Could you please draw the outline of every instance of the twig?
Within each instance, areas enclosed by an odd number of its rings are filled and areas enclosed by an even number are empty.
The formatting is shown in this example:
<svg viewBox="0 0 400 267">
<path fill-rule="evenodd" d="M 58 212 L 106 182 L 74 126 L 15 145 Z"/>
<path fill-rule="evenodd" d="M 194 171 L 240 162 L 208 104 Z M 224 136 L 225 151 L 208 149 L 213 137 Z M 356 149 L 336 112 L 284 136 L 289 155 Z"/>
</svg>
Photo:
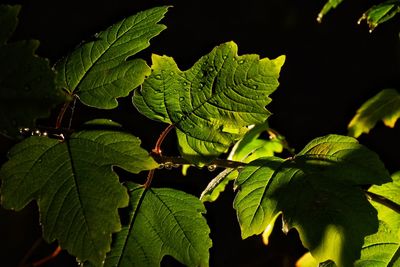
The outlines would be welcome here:
<svg viewBox="0 0 400 267">
<path fill-rule="evenodd" d="M 58 246 L 51 255 L 45 257 L 40 260 L 33 263 L 32 266 L 35 267 L 41 266 L 46 263 L 58 256 L 62 250 L 60 246 Z"/>
</svg>

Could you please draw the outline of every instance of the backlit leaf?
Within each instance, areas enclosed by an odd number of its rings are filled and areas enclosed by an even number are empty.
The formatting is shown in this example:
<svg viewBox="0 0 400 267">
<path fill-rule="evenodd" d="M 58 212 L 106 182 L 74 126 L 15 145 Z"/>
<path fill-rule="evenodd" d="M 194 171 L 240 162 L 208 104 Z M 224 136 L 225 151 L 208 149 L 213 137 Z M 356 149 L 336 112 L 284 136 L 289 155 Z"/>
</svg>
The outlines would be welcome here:
<svg viewBox="0 0 400 267">
<path fill-rule="evenodd" d="M 168 8 L 164 6 L 154 8 L 140 12 L 121 21 L 115 24 L 104 31 L 96 34 L 92 40 L 83 43 L 69 55 L 56 65 L 57 75 L 59 85 L 71 94 L 77 94 L 81 102 L 86 105 L 106 109 L 116 108 L 118 104 L 116 98 L 126 96 L 133 90 L 142 83 L 145 77 L 150 74 L 150 69 L 144 60 L 140 59 L 128 59 L 149 46 L 150 39 L 156 36 L 166 28 L 163 24 L 156 24 L 162 19 Z"/>
<path fill-rule="evenodd" d="M 209 237 L 210 230 L 205 219 L 202 215 L 206 210 L 200 200 L 195 197 L 178 190 L 163 188 L 154 188 L 146 189 L 142 186 L 131 183 L 128 186 L 130 194 L 129 220 L 122 230 L 117 234 L 111 251 L 107 256 L 105 263 L 105 267 L 132 267 L 136 266 L 141 267 L 145 267 L 160 266 L 161 259 L 166 255 L 170 255 L 186 266 L 208 266 L 209 256 L 209 249 L 213 243 Z"/>
<path fill-rule="evenodd" d="M 365 12 L 359 20 L 358 23 L 360 24 L 363 20 L 367 20 L 366 21 L 369 26 L 371 32 L 380 24 L 385 22 L 393 18 L 396 14 L 400 12 L 400 1 L 396 0 L 388 0 L 384 2 L 373 6 Z"/>
<path fill-rule="evenodd" d="M 314 139 L 299 153 L 295 157 L 284 160 L 276 157 L 271 157 L 253 161 L 241 171 L 236 181 L 239 190 L 234 202 L 234 206 L 237 212 L 243 238 L 256 234 L 262 233 L 270 223 L 276 219 L 277 214 L 282 213 L 284 223 L 283 228 L 285 232 L 294 227 L 298 231 L 304 246 L 309 249 L 318 262 L 333 261 L 339 266 L 352 266 L 353 262 L 359 258 L 364 237 L 378 231 L 378 222 L 375 209 L 370 205 L 360 186 L 372 184 L 380 184 L 390 181 L 390 177 L 377 155 L 359 144 L 355 138 L 333 135 Z"/>
<path fill-rule="evenodd" d="M 268 123 L 263 123 L 253 128 L 245 134 L 243 138 L 236 143 L 232 149 L 228 157 L 229 160 L 237 161 L 247 163 L 258 158 L 272 156 L 276 153 L 282 152 L 284 146 L 282 143 L 283 137 L 276 136 L 268 140 L 259 137 L 263 132 L 267 132 L 268 128 Z M 226 169 L 226 170 L 217 175 L 214 179 L 212 179 L 200 196 L 200 199 L 204 202 L 214 202 L 224 190 L 230 181 L 236 179 L 239 171 L 231 169 Z"/>
<path fill-rule="evenodd" d="M 36 136 L 28 138 L 15 146 L 10 152 L 9 161 L 4 164 L 0 171 L 0 176 L 2 180 L 1 197 L 3 208 L 20 210 L 32 200 L 37 200 L 44 237 L 49 243 L 57 239 L 61 247 L 65 249 L 81 261 L 90 260 L 94 265 L 98 265 L 104 260 L 106 253 L 110 250 L 111 234 L 122 229 L 117 209 L 128 205 L 128 195 L 126 189 L 119 183 L 118 178 L 112 167 L 117 166 L 134 173 L 158 167 L 156 163 L 140 145 L 139 139 L 126 132 L 106 130 L 88 130 L 75 133 L 69 138 L 65 140 L 59 140 Z M 96 126 L 117 128 L 117 124 L 103 121 L 95 121 Z"/>
<path fill-rule="evenodd" d="M 317 19 L 318 22 L 321 22 L 323 18 L 330 10 L 335 8 L 344 1 L 342 0 L 328 0 L 325 4 L 322 9 L 319 13 Z"/>
<path fill-rule="evenodd" d="M 348 126 L 349 133 L 348 134 L 357 138 L 363 133 L 368 133 L 375 125 L 379 120 L 382 120 L 386 126 L 393 128 L 397 120 L 400 116 L 400 94 L 396 90 L 392 89 L 385 89 L 370 99 L 366 102 L 358 109 L 356 114 L 350 122 Z"/>
<path fill-rule="evenodd" d="M 136 91 L 132 101 L 139 111 L 149 118 L 174 125 L 177 133 L 180 151 L 183 156 L 194 163 L 200 164 L 211 160 L 227 150 L 232 144 L 242 138 L 251 125 L 263 123 L 271 113 L 264 108 L 272 100 L 268 97 L 278 86 L 278 75 L 286 57 L 282 56 L 272 60 L 266 58 L 260 59 L 258 55 L 248 55 L 238 56 L 236 43 L 228 42 L 213 49 L 208 55 L 204 56 L 187 71 L 181 71 L 171 57 L 152 55 L 152 73 L 145 81 L 141 90 Z"/>
<path fill-rule="evenodd" d="M 0 8 L 0 107 L 0 133 L 13 138 L 18 137 L 20 128 L 30 128 L 34 126 L 36 119 L 43 118 L 48 116 L 52 107 L 57 104 L 62 103 L 65 99 L 64 94 L 55 88 L 55 75 L 46 59 L 38 57 L 35 52 L 39 45 L 39 42 L 35 40 L 19 41 L 8 43 L 7 42 L 16 28 L 18 21 L 17 16 L 20 10 L 20 6 L 7 6 L 1 5 Z"/>
</svg>

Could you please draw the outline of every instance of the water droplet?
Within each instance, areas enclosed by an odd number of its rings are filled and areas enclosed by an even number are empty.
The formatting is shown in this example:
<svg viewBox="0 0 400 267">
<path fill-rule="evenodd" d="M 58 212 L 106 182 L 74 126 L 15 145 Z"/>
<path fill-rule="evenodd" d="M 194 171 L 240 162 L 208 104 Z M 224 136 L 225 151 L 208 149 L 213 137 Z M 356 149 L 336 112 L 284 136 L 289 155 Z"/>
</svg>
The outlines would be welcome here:
<svg viewBox="0 0 400 267">
<path fill-rule="evenodd" d="M 158 169 L 163 169 L 164 167 L 164 163 L 160 163 L 158 167 Z"/>
<path fill-rule="evenodd" d="M 179 100 L 180 101 L 184 101 L 186 99 L 184 97 L 180 97 Z"/>
<path fill-rule="evenodd" d="M 238 63 L 240 64 L 242 64 L 246 61 L 242 60 L 239 60 Z"/>
<path fill-rule="evenodd" d="M 172 169 L 173 165 L 173 163 L 171 162 L 166 162 L 164 166 L 165 166 L 165 169 L 170 170 Z"/>
<path fill-rule="evenodd" d="M 161 79 L 161 75 L 159 74 L 158 73 L 155 77 L 155 78 L 160 80 Z"/>
<path fill-rule="evenodd" d="M 200 83 L 199 86 L 200 88 L 204 87 L 204 83 Z"/>
<path fill-rule="evenodd" d="M 43 136 L 47 137 L 48 135 L 48 133 L 47 132 L 43 132 L 42 135 Z"/>
<path fill-rule="evenodd" d="M 258 85 L 253 85 L 252 87 L 253 89 L 257 89 L 258 87 Z"/>
<path fill-rule="evenodd" d="M 227 59 L 228 57 L 229 56 L 225 55 L 224 54 L 223 59 Z"/>
<path fill-rule="evenodd" d="M 175 74 L 172 70 L 170 73 L 171 77 L 172 76 Z"/>
<path fill-rule="evenodd" d="M 207 166 L 208 171 L 210 171 L 211 172 L 216 170 L 217 166 L 214 164 L 212 165 Z"/>
<path fill-rule="evenodd" d="M 187 82 L 183 82 L 183 85 L 186 86 L 189 84 Z"/>
<path fill-rule="evenodd" d="M 214 68 L 213 67 L 209 67 L 208 71 L 211 72 L 215 71 L 214 70 Z"/>
<path fill-rule="evenodd" d="M 179 168 L 180 166 L 180 164 L 173 164 L 173 168 Z"/>
<path fill-rule="evenodd" d="M 32 132 L 32 136 L 41 136 L 41 134 L 40 130 L 36 130 Z"/>
</svg>

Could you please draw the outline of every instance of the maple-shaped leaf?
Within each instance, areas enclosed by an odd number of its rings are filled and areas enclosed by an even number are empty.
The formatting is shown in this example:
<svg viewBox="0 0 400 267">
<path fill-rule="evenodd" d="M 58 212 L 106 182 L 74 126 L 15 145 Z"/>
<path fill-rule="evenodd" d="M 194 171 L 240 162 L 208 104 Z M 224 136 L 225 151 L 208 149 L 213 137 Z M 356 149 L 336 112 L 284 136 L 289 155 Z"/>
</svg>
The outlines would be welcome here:
<svg viewBox="0 0 400 267">
<path fill-rule="evenodd" d="M 398 118 L 400 118 L 400 94 L 396 90 L 392 89 L 385 89 L 380 92 L 376 95 L 367 101 L 358 109 L 356 114 L 350 122 L 348 126 L 349 133 L 348 134 L 357 138 L 363 133 L 368 133 L 375 125 L 378 121 L 382 120 L 386 126 L 393 128 Z"/>
<path fill-rule="evenodd" d="M 324 137 L 313 139 L 302 151 L 292 158 L 286 160 L 275 157 L 264 158 L 252 162 L 241 171 L 236 181 L 239 190 L 234 202 L 234 206 L 237 212 L 243 238 L 260 233 L 273 226 L 278 215 L 282 214 L 284 223 L 283 228 L 285 232 L 292 228 L 296 229 L 304 246 L 310 250 L 313 256 L 319 262 L 333 261 L 339 266 L 352 266 L 354 261 L 359 258 L 364 237 L 378 231 L 378 222 L 375 209 L 370 205 L 361 187 L 370 184 L 381 184 L 392 180 L 376 154 L 359 144 L 355 138 L 336 135 L 330 135 Z"/>
<path fill-rule="evenodd" d="M 187 266 L 208 266 L 209 256 L 209 249 L 213 243 L 209 237 L 210 230 L 205 219 L 202 215 L 206 211 L 204 206 L 198 198 L 181 191 L 165 188 L 153 188 L 147 189 L 140 185 L 129 183 L 128 186 L 130 196 L 129 219 L 120 232 L 116 234 L 111 251 L 107 256 L 104 266 L 123 267 L 147 267 L 160 266 L 161 259 L 168 254 Z"/>
<path fill-rule="evenodd" d="M 1 196 L 2 206 L 9 209 L 20 210 L 32 200 L 36 200 L 39 206 L 40 216 L 44 237 L 49 243 L 57 239 L 61 247 L 82 261 L 88 260 L 98 266 L 104 259 L 106 254 L 110 249 L 111 234 L 122 229 L 117 209 L 128 205 L 128 195 L 126 189 L 119 183 L 117 174 L 113 172 L 112 166 L 117 166 L 134 173 L 158 167 L 156 162 L 141 148 L 139 139 L 127 133 L 120 131 L 103 129 L 105 130 L 87 130 L 75 133 L 69 139 L 59 140 L 35 136 L 26 139 L 12 148 L 9 154 L 9 159 L 0 170 L 0 176 L 2 180 Z M 103 120 L 98 120 L 90 124 L 105 128 L 118 128 L 117 124 Z"/>
<path fill-rule="evenodd" d="M 63 88 L 71 95 L 75 94 L 79 96 L 80 101 L 86 105 L 98 108 L 109 109 L 117 107 L 118 103 L 116 99 L 120 97 L 126 96 L 133 90 L 142 83 L 145 77 L 150 74 L 150 69 L 144 60 L 140 59 L 129 59 L 134 55 L 148 47 L 150 39 L 156 36 L 167 27 L 157 23 L 162 19 L 168 8 L 167 6 L 153 8 L 140 12 L 135 15 L 128 17 L 105 30 L 95 35 L 92 40 L 82 44 L 69 55 L 56 64 L 58 85 Z"/>
<path fill-rule="evenodd" d="M 272 60 L 266 58 L 260 59 L 258 55 L 247 55 L 237 56 L 238 47 L 233 41 L 218 46 L 194 64 L 189 70 L 181 71 L 171 57 L 152 55 L 152 73 L 145 81 L 141 89 L 136 91 L 133 99 L 133 103 L 139 111 L 149 118 L 174 125 L 176 129 L 180 151 L 183 156 L 194 163 L 200 164 L 211 160 L 224 152 L 247 132 L 251 125 L 263 123 L 271 114 L 265 107 L 271 100 L 268 96 L 278 87 L 278 75 L 286 57 L 282 56 Z"/>
<path fill-rule="evenodd" d="M 39 45 L 38 41 L 34 40 L 7 42 L 13 33 L 18 23 L 18 15 L 20 10 L 20 6 L 16 6 L 0 5 L 0 108 L 0 133 L 9 137 L 14 138 L 18 137 L 20 128 L 30 128 L 34 126 L 36 119 L 49 116 L 51 108 L 57 104 L 62 103 L 66 99 L 65 95 L 55 87 L 55 74 L 49 64 L 48 60 L 37 56 L 35 52 Z"/>
</svg>

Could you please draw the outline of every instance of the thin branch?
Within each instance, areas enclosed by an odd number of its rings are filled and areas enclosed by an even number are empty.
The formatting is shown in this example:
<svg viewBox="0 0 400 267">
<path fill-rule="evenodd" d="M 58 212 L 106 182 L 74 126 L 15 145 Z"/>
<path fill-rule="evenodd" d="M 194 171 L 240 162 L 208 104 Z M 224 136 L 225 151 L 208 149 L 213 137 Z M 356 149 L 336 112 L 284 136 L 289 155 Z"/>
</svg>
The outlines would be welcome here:
<svg viewBox="0 0 400 267">
<path fill-rule="evenodd" d="M 400 205 L 380 195 L 367 191 L 365 191 L 365 194 L 373 201 L 383 205 L 387 207 L 400 214 Z"/>
<path fill-rule="evenodd" d="M 164 156 L 160 154 L 153 153 L 152 156 L 154 158 L 157 163 L 167 165 L 192 165 L 192 163 L 185 159 L 181 157 L 178 157 Z M 214 160 L 207 164 L 207 166 L 212 166 L 224 168 L 236 168 L 245 166 L 250 164 L 241 162 L 223 159 L 214 159 Z"/>
</svg>

